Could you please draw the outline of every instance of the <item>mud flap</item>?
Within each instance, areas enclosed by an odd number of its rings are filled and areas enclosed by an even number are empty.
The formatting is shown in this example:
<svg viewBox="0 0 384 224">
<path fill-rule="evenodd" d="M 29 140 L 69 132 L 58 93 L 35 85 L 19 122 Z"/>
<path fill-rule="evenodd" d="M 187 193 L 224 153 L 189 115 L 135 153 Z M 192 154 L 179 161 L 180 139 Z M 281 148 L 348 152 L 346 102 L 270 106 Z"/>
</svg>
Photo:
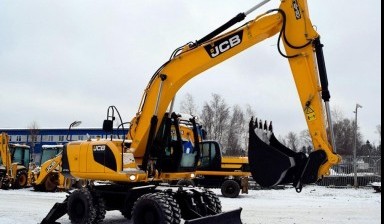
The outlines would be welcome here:
<svg viewBox="0 0 384 224">
<path fill-rule="evenodd" d="M 40 224 L 59 224 L 59 223 L 55 221 L 67 213 L 67 205 L 68 197 L 61 203 L 55 203 L 55 204 L 47 215 L 42 221 Z"/>
<path fill-rule="evenodd" d="M 204 217 L 194 219 L 185 221 L 184 223 L 187 224 L 242 224 L 242 222 L 240 216 L 242 209 L 243 208 L 238 209 L 213 215 L 209 215 Z"/>
</svg>

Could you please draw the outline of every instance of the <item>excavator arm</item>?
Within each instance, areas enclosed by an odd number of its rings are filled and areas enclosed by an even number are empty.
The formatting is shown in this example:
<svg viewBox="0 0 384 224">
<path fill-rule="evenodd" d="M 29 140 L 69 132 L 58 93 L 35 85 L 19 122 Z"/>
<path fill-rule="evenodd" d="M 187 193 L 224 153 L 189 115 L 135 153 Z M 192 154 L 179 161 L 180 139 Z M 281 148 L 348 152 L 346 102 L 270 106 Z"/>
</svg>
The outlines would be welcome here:
<svg viewBox="0 0 384 224">
<path fill-rule="evenodd" d="M 272 9 L 239 27 L 226 32 L 229 27 L 241 21 L 252 11 L 268 1 L 264 1 L 247 12 L 239 14 L 228 22 L 200 40 L 188 43 L 175 51 L 170 60 L 158 69 L 149 82 L 144 92 L 136 117 L 132 120 L 130 130 L 126 137 L 132 140 L 131 151 L 135 154 L 136 163 L 143 164 L 144 170 L 147 165 L 154 134 L 159 130 L 159 125 L 178 90 L 187 82 L 204 71 L 226 60 L 250 47 L 278 34 L 278 49 L 281 55 L 288 59 L 308 126 L 315 150 L 321 149 L 325 153 L 324 160 L 316 166 L 316 180 L 327 174 L 331 166 L 339 163 L 340 157 L 335 153 L 326 133 L 327 123 L 321 98 L 324 100 L 327 110 L 328 124 L 331 124 L 328 101 L 330 97 L 319 34 L 314 29 L 310 19 L 306 0 L 281 1 L 279 9 Z M 255 163 L 269 158 L 259 158 L 256 162 L 251 158 L 249 163 Z M 298 165 L 288 161 L 290 169 Z M 284 45 L 285 53 L 280 49 L 280 41 Z M 288 168 L 278 172 L 286 173 Z M 266 172 L 258 169 L 257 173 Z M 290 156 L 287 160 L 293 160 Z M 280 183 L 276 181 L 272 185 Z M 275 162 L 271 158 L 271 163 Z"/>
</svg>

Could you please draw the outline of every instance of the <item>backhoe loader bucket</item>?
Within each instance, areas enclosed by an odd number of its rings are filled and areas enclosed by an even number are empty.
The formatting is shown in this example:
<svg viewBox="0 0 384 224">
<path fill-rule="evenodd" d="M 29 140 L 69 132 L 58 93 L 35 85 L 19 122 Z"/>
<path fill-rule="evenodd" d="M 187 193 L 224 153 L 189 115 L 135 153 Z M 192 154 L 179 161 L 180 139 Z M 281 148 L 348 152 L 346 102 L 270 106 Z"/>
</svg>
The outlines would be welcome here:
<svg viewBox="0 0 384 224">
<path fill-rule="evenodd" d="M 271 124 L 268 130 L 265 124 L 264 128 L 260 125 L 257 124 L 257 120 L 254 122 L 252 118 L 249 124 L 249 141 L 248 156 L 251 172 L 254 180 L 262 187 L 271 187 L 280 184 L 292 183 L 296 187 L 301 177 L 302 172 L 307 160 L 305 153 L 297 153 L 286 147 L 277 140 L 272 131 L 272 127 Z M 265 133 L 263 134 L 269 138 L 263 138 L 264 142 L 256 133 L 256 131 Z"/>
<path fill-rule="evenodd" d="M 241 218 L 240 217 L 242 209 L 243 208 L 238 209 L 226 212 L 219 213 L 215 215 L 211 215 L 191 220 L 188 220 L 183 223 L 188 224 L 242 224 Z"/>
</svg>

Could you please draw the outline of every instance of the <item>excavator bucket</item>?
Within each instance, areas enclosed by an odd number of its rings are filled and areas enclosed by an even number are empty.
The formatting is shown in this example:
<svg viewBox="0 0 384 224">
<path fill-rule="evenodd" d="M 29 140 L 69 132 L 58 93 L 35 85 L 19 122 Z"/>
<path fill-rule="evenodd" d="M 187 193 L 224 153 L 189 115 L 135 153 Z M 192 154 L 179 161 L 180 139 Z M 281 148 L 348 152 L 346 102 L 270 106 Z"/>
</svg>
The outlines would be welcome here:
<svg viewBox="0 0 384 224">
<path fill-rule="evenodd" d="M 252 118 L 249 124 L 249 137 L 248 156 L 251 172 L 254 180 L 262 187 L 270 187 L 282 184 L 292 183 L 296 187 L 301 177 L 302 171 L 306 163 L 307 159 L 306 155 L 303 153 L 297 153 L 286 147 L 278 141 L 273 133 L 272 126 L 271 123 L 268 128 L 265 121 L 264 128 L 260 120 L 259 125 L 256 118 L 255 122 Z"/>
<path fill-rule="evenodd" d="M 219 213 L 215 215 L 204 216 L 204 217 L 194 219 L 185 221 L 184 223 L 187 224 L 242 224 L 242 222 L 240 216 L 242 209 L 242 208 L 226 212 Z"/>
</svg>

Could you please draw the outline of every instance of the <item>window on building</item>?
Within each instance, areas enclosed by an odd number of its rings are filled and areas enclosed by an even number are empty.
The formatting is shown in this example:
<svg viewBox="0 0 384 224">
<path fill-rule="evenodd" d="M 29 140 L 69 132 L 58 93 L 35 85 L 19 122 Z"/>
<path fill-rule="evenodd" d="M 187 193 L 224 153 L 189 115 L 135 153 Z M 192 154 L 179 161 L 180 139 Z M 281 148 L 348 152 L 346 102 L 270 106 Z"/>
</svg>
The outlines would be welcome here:
<svg viewBox="0 0 384 224">
<path fill-rule="evenodd" d="M 59 136 L 59 141 L 64 141 L 64 136 L 62 135 Z"/>
<path fill-rule="evenodd" d="M 16 141 L 20 142 L 21 140 L 21 136 L 16 136 Z"/>
</svg>

